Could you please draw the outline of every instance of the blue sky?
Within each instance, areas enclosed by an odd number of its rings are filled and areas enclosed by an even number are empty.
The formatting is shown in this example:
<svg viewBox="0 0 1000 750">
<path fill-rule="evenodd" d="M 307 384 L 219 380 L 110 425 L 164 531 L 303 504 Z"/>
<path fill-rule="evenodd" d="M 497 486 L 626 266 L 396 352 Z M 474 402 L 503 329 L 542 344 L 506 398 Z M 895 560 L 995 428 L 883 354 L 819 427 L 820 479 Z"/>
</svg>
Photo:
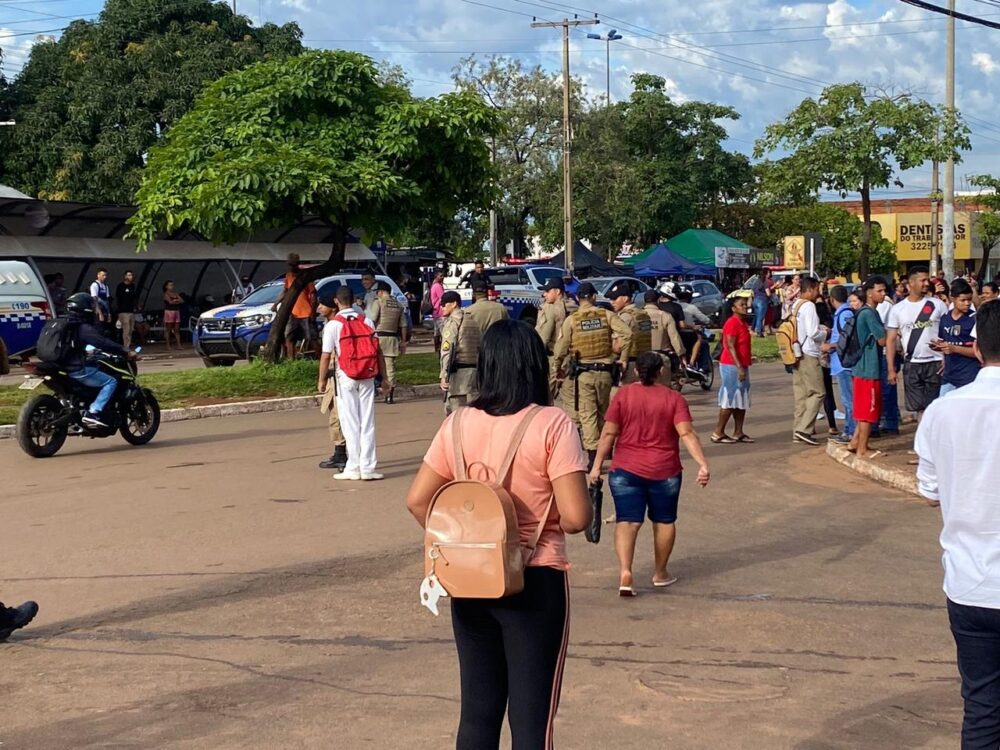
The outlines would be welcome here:
<svg viewBox="0 0 1000 750">
<path fill-rule="evenodd" d="M 605 84 L 605 43 L 585 38 L 587 32 L 616 30 L 625 38 L 612 43 L 612 98 L 628 95 L 630 74 L 649 71 L 666 77 L 671 94 L 680 99 L 707 99 L 734 106 L 744 117 L 730 128 L 732 149 L 748 152 L 765 125 L 782 116 L 805 96 L 815 96 L 825 84 L 858 80 L 873 85 L 895 84 L 936 102 L 943 98 L 945 18 L 893 0 L 836 0 L 832 2 L 771 2 L 767 0 L 702 0 L 696 4 L 654 0 L 366 0 L 238 0 L 238 10 L 255 21 L 299 22 L 308 47 L 353 49 L 403 65 L 413 81 L 415 94 L 431 96 L 451 89 L 450 70 L 465 55 L 507 54 L 556 71 L 561 65 L 561 45 L 557 29 L 530 29 L 531 16 L 550 21 L 575 13 L 588 17 L 597 12 L 603 23 L 580 30 L 571 37 L 571 69 L 586 82 L 590 95 L 602 94 Z M 955 170 L 959 189 L 965 176 L 985 172 L 1000 173 L 1000 120 L 997 116 L 997 87 L 1000 82 L 1000 31 L 959 22 L 957 33 L 957 102 L 973 129 L 973 148 Z M 70 17 L 96 17 L 103 4 L 100 0 L 0 0 L 0 46 L 4 47 L 6 73 L 13 76 L 23 62 L 35 34 L 63 27 Z M 916 196 L 929 192 L 930 166 L 906 174 L 904 189 L 891 188 L 883 194 Z M 1000 22 L 1000 6 L 979 0 L 957 0 L 958 10 Z"/>
</svg>

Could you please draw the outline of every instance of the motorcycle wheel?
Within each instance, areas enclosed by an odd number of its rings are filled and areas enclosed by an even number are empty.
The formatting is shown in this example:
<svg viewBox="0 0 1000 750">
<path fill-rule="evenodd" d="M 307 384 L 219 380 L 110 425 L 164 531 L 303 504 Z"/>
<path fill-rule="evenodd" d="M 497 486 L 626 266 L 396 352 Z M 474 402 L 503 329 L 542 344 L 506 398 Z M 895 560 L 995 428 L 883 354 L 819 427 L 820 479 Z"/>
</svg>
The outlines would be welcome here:
<svg viewBox="0 0 1000 750">
<path fill-rule="evenodd" d="M 46 458 L 55 455 L 63 445 L 67 436 L 67 430 L 65 426 L 53 429 L 47 425 L 62 413 L 63 407 L 59 400 L 51 395 L 43 394 L 35 397 L 26 402 L 19 413 L 16 429 L 17 442 L 23 451 L 34 458 Z"/>
<path fill-rule="evenodd" d="M 703 391 L 710 391 L 714 385 L 715 375 L 715 363 L 712 360 L 707 371 L 707 378 L 703 381 L 699 383 L 700 386 Z"/>
<path fill-rule="evenodd" d="M 119 430 L 122 437 L 132 445 L 144 445 L 150 442 L 157 432 L 160 424 L 160 407 L 153 393 L 148 389 L 141 389 L 142 398 L 137 398 L 128 404 L 127 411 L 123 418 L 123 422 Z"/>
</svg>

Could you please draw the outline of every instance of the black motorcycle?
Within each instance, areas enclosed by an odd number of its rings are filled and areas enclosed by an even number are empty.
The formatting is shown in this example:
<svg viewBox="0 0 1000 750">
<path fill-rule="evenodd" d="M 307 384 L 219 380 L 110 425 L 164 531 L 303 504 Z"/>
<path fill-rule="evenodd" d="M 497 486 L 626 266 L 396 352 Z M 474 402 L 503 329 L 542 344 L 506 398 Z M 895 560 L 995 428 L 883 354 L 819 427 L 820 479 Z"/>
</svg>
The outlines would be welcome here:
<svg viewBox="0 0 1000 750">
<path fill-rule="evenodd" d="M 98 389 L 81 384 L 75 380 L 58 364 L 35 362 L 24 365 L 30 374 L 21 385 L 20 389 L 33 390 L 44 383 L 55 395 L 41 394 L 30 398 L 20 410 L 16 428 L 18 444 L 29 455 L 38 459 L 56 455 L 69 435 L 96 438 L 110 437 L 117 432 L 131 445 L 143 445 L 151 441 L 158 430 L 160 422 L 160 407 L 153 393 L 137 384 L 137 361 L 118 356 L 97 352 L 88 362 L 114 377 L 118 381 L 115 391 L 102 416 L 108 427 L 92 427 L 84 425 L 83 418 Z"/>
</svg>

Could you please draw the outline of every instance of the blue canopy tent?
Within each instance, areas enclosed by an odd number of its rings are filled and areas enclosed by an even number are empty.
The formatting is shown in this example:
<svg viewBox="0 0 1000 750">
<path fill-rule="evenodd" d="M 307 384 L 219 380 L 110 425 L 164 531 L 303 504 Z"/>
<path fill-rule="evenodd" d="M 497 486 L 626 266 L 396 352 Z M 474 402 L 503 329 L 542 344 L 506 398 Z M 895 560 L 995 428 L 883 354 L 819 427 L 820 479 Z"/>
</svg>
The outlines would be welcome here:
<svg viewBox="0 0 1000 750">
<path fill-rule="evenodd" d="M 660 243 L 654 247 L 650 253 L 644 257 L 642 261 L 633 267 L 637 276 L 667 276 L 674 275 L 714 277 L 717 269 L 711 265 L 705 265 L 688 259 L 670 250 L 666 244 Z"/>
</svg>

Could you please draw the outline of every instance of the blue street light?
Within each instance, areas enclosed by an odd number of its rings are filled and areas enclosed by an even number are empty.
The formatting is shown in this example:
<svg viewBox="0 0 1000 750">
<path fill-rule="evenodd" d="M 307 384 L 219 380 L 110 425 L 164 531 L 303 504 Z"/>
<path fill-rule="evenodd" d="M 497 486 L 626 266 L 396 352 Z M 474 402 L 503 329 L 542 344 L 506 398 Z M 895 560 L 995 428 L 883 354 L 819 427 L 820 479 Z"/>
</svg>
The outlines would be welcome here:
<svg viewBox="0 0 1000 750">
<path fill-rule="evenodd" d="M 589 39 L 602 40 L 606 42 L 606 67 L 607 89 L 607 102 L 610 106 L 610 42 L 622 39 L 622 35 L 618 34 L 616 29 L 612 29 L 604 36 L 593 33 L 588 33 L 587 36 Z"/>
</svg>

